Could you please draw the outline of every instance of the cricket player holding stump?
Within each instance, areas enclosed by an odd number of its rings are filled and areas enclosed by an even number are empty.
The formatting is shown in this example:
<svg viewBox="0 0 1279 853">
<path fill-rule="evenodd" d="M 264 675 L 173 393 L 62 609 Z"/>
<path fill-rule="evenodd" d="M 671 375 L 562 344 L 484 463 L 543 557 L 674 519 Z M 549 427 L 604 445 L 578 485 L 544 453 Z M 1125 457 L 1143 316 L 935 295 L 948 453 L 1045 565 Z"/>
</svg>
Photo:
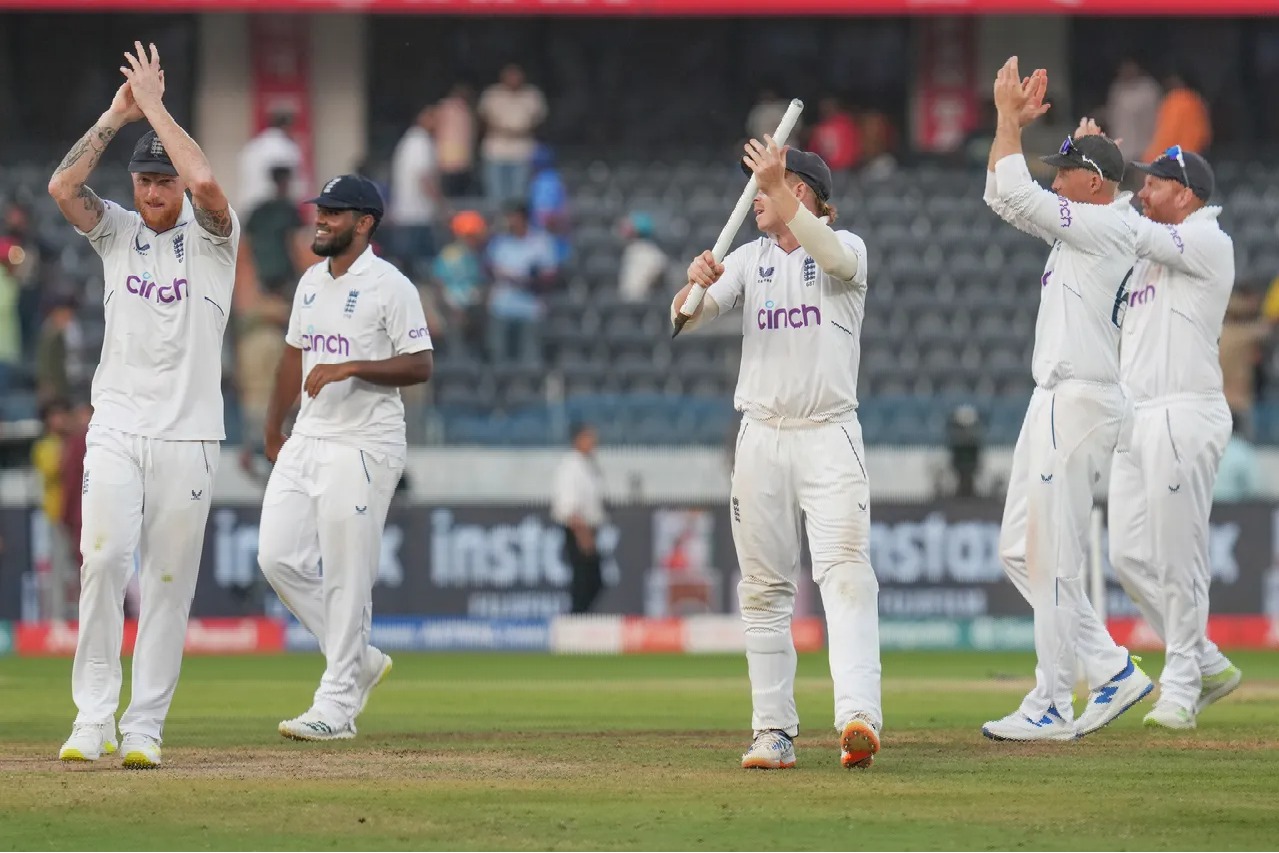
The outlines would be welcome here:
<svg viewBox="0 0 1279 853">
<path fill-rule="evenodd" d="M 1116 143 L 1099 135 L 1067 139 L 1057 154 L 1042 159 L 1058 169 L 1050 193 L 1031 179 L 1021 148 L 1021 129 L 1046 113 L 1047 74 L 1041 70 L 1022 80 L 1014 56 L 1000 69 L 993 90 L 999 117 L 983 196 L 992 210 L 1011 225 L 1043 239 L 1052 247 L 1043 273 L 1032 363 L 1035 388 L 1015 449 L 999 544 L 1006 573 L 1033 608 L 1037 662 L 1035 687 L 1011 715 L 985 723 L 983 734 L 995 740 L 1070 740 L 1102 728 L 1150 692 L 1154 685 L 1123 648 L 1115 645 L 1084 591 L 1094 484 L 1100 481 L 1130 425 L 1130 406 L 1120 383 L 1120 337 L 1136 255 L 1138 218 L 1127 193 L 1117 193 L 1125 165 Z M 1077 654 L 1083 659 L 1090 690 L 1087 706 L 1076 722 L 1071 701 Z"/>
<path fill-rule="evenodd" d="M 1206 205 L 1214 189 L 1214 175 L 1205 158 L 1174 145 L 1151 163 L 1133 165 L 1146 176 L 1138 197 L 1143 208 L 1137 238 L 1138 257 L 1123 330 L 1121 372 L 1135 403 L 1131 448 L 1115 454 L 1108 498 L 1111 559 L 1120 580 L 1149 623 L 1166 642 L 1166 662 L 1160 678 L 1160 697 L 1143 722 L 1150 727 L 1194 729 L 1198 713 L 1239 686 L 1243 675 L 1206 636 L 1210 586 L 1209 517 L 1218 465 L 1232 431 L 1232 418 L 1224 396 L 1217 344 L 1235 276 L 1233 242 L 1217 223 L 1221 208 Z M 1086 121 L 1080 132 L 1098 132 L 1095 124 Z"/>
<path fill-rule="evenodd" d="M 392 658 L 369 644 L 373 587 L 377 576 L 383 531 L 391 499 L 406 462 L 405 415 L 399 388 L 429 381 L 432 370 L 432 347 L 418 290 L 397 268 L 375 255 L 369 243 L 385 208 L 376 186 L 365 177 L 344 175 L 331 180 L 311 202 L 319 206 L 313 252 L 326 259 L 307 269 L 299 281 L 267 419 L 265 438 L 266 455 L 275 464 L 266 488 L 260 526 L 259 566 L 281 600 L 318 640 L 327 665 L 309 711 L 280 723 L 277 730 L 286 737 L 308 741 L 348 739 L 356 735 L 355 723 L 373 689 L 391 669 Z M 286 439 L 283 420 L 301 397 L 301 407 L 291 434 Z"/>
<path fill-rule="evenodd" d="M 780 150 L 769 138 L 748 142 L 743 163 L 756 177 L 759 191 L 753 205 L 756 224 L 764 236 L 730 253 L 719 265 L 708 250 L 690 264 L 687 284 L 672 304 L 673 322 L 692 287 L 706 287 L 705 298 L 686 326 L 691 330 L 740 308 L 744 342 L 734 407 L 744 414 L 737 438 L 731 497 L 732 529 L 742 574 L 738 590 L 752 693 L 754 740 L 742 759 L 743 768 L 793 768 L 799 724 L 794 695 L 796 656 L 791 629 L 799 567 L 802 523 L 806 523 L 813 568 L 827 617 L 836 724 L 844 767 L 869 767 L 879 747 L 882 721 L 877 601 L 878 585 L 869 560 L 869 492 L 856 392 L 867 279 L 866 245 L 855 234 L 831 228 L 831 171 L 818 155 L 793 149 Z"/>
<path fill-rule="evenodd" d="M 220 354 L 233 289 L 240 225 L 200 148 L 169 114 L 163 103 L 164 81 L 157 50 L 137 44 L 121 70 L 126 80 L 97 124 L 68 152 L 48 188 L 67 220 L 88 239 L 103 261 L 105 332 L 101 358 L 92 383 L 92 414 L 84 463 L 81 591 L 77 645 L 72 673 L 73 696 L 78 712 L 71 735 L 59 752 L 63 761 L 92 761 L 117 749 L 115 713 L 120 702 L 124 591 L 140 550 L 141 610 L 134 654 L 131 703 L 119 722 L 124 766 L 149 769 L 160 766 L 162 730 L 180 673 L 187 623 L 198 573 L 219 450 L 224 433 Z M 99 198 L 85 183 L 110 141 L 124 125 L 144 119 L 152 126 L 135 147 L 130 163 L 136 213 Z"/>
</svg>

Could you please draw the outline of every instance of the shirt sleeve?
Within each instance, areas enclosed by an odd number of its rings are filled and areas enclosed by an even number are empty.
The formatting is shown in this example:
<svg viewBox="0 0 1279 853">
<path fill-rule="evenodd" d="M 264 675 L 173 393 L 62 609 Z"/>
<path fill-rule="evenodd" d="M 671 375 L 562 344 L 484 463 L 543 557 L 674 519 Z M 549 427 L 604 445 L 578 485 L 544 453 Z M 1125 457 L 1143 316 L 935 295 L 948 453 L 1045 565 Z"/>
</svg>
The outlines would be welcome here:
<svg viewBox="0 0 1279 853">
<path fill-rule="evenodd" d="M 87 238 L 94 249 L 101 256 L 105 256 L 116 246 L 128 240 L 134 232 L 140 218 L 137 214 L 124 209 L 114 202 L 103 200 L 104 210 L 102 217 L 94 228 L 87 232 L 77 230 L 78 233 Z"/>
<path fill-rule="evenodd" d="M 1053 236 L 1029 221 L 1020 220 L 1013 215 L 1006 201 L 1001 198 L 997 191 L 997 180 L 995 171 L 987 171 L 986 183 L 983 198 L 988 207 L 1002 219 L 1022 231 L 1045 241 L 1051 245 L 1057 239 Z"/>
<path fill-rule="evenodd" d="M 401 276 L 388 280 L 387 297 L 383 307 L 384 315 L 384 328 L 391 340 L 396 355 L 401 355 L 429 351 L 433 348 L 426 322 L 421 298 L 413 284 L 406 278 Z"/>
<path fill-rule="evenodd" d="M 1022 155 L 1008 155 L 996 164 L 995 196 L 1000 204 L 991 208 L 1009 223 L 1050 242 L 1058 240 L 1078 250 L 1096 254 L 1110 251 L 1114 245 L 1120 220 L 1109 206 L 1072 202 L 1041 187 L 1033 180 Z"/>
<path fill-rule="evenodd" d="M 554 480 L 551 507 L 551 516 L 557 523 L 566 524 L 575 515 L 580 514 L 577 497 L 577 491 L 574 474 L 575 467 L 571 458 L 567 458 L 560 465 L 556 472 Z"/>
<path fill-rule="evenodd" d="M 295 291 L 285 341 L 288 345 L 298 349 L 303 349 L 301 321 L 299 306 L 304 296 L 304 290 L 307 276 L 305 272 Z"/>
<path fill-rule="evenodd" d="M 1233 249 L 1227 236 L 1224 245 L 1217 235 L 1225 236 L 1219 229 L 1206 227 L 1204 223 L 1184 223 L 1180 226 L 1160 224 L 1141 216 L 1138 221 L 1137 252 L 1139 257 L 1146 258 L 1195 278 L 1208 279 L 1214 277 L 1214 267 L 1227 260 L 1233 261 Z M 1228 276 L 1233 279 L 1232 271 Z"/>
<path fill-rule="evenodd" d="M 752 242 L 740 247 L 729 254 L 723 261 L 725 271 L 721 278 L 707 289 L 698 311 L 685 325 L 685 330 L 692 331 L 741 306 L 743 302 L 747 270 L 750 264 L 746 256 L 755 257 L 753 250 L 758 242 Z M 672 323 L 683 305 L 672 302 Z"/>
</svg>

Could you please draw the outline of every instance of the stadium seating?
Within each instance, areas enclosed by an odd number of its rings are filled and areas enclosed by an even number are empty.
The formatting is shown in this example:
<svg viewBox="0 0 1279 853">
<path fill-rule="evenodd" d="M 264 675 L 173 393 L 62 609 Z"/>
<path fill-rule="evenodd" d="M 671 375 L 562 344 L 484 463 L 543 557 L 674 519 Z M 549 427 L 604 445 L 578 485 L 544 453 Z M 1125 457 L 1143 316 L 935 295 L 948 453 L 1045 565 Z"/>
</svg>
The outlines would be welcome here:
<svg viewBox="0 0 1279 853">
<path fill-rule="evenodd" d="M 650 444 L 727 443 L 735 418 L 731 401 L 740 350 L 740 331 L 731 324 L 669 339 L 669 287 L 641 305 L 622 302 L 613 293 L 623 243 L 615 224 L 633 210 L 649 213 L 657 225 L 657 240 L 679 263 L 712 244 L 743 183 L 739 169 L 707 159 L 675 160 L 658 169 L 649 163 L 578 159 L 561 166 L 575 212 L 574 253 L 562 290 L 548 298 L 543 330 L 544 367 L 488 365 L 476 355 L 442 342 L 431 405 L 449 443 L 526 446 L 560 442 L 569 423 L 583 418 L 598 423 L 604 442 Z M 900 170 L 887 177 L 842 176 L 836 182 L 840 223 L 863 236 L 869 248 L 870 275 L 860 377 L 861 415 L 867 443 L 934 444 L 944 442 L 946 417 L 956 405 L 971 402 L 982 414 L 988 442 L 1006 444 L 1014 441 L 1030 390 L 1029 359 L 1045 246 L 997 221 L 982 202 L 982 172 L 926 165 Z M 1219 169 L 1224 226 L 1234 234 L 1240 275 L 1271 279 L 1279 270 L 1279 170 L 1261 163 L 1223 163 Z M 43 191 L 48 169 L 23 167 L 6 171 L 0 195 L 20 194 L 35 201 L 40 235 L 58 250 L 62 272 L 85 287 L 84 325 L 93 351 L 102 337 L 100 265 L 88 245 L 65 226 Z M 1257 411 L 1258 440 L 1279 441 L 1279 411 L 1266 400 Z M 28 392 L 5 399 L 0 416 L 10 420 L 32 416 L 35 403 Z M 124 198 L 128 184 L 104 175 L 102 194 Z M 737 245 L 755 237 L 749 224 L 737 236 Z M 1270 375 L 1279 376 L 1279 356 L 1271 356 Z M 473 205 L 492 215 L 492 208 L 477 198 Z"/>
</svg>

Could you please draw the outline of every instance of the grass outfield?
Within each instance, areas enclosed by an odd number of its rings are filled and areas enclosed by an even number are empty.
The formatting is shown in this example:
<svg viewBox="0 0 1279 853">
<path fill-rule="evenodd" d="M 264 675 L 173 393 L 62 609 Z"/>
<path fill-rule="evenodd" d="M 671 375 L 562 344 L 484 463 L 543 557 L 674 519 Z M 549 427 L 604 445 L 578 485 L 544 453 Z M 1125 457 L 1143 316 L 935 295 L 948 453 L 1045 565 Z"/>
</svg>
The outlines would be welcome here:
<svg viewBox="0 0 1279 853">
<path fill-rule="evenodd" d="M 1246 679 L 1239 691 L 1204 714 L 1198 731 L 1182 734 L 1146 731 L 1139 724 L 1149 700 L 1109 728 L 1080 742 L 1026 745 L 992 743 L 979 736 L 981 722 L 1011 712 L 1028 686 L 1033 659 L 1027 654 L 917 653 L 885 655 L 885 747 L 870 772 L 847 772 L 839 768 L 825 658 L 801 656 L 798 700 L 805 728 L 797 744 L 800 767 L 789 772 L 742 771 L 736 763 L 747 742 L 748 697 L 744 659 L 732 657 L 575 657 L 398 654 L 392 675 L 374 694 L 354 742 L 301 745 L 278 737 L 276 723 L 305 709 L 322 668 L 318 655 L 188 659 L 166 731 L 164 769 L 125 772 L 112 757 L 91 765 L 61 765 L 54 756 L 70 725 L 69 660 L 0 658 L 0 848 L 5 849 L 991 849 L 1273 849 L 1279 825 L 1279 654 L 1237 654 Z M 1150 655 L 1147 670 L 1156 674 L 1162 661 Z"/>
</svg>

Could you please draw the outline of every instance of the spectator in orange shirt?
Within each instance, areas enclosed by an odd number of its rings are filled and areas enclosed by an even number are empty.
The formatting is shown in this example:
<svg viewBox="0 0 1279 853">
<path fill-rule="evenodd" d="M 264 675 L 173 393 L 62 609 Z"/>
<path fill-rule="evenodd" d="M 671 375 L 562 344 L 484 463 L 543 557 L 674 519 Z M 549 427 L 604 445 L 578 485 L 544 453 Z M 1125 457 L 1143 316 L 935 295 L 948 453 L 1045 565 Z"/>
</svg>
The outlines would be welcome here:
<svg viewBox="0 0 1279 853">
<path fill-rule="evenodd" d="M 1159 107 L 1154 134 L 1143 156 L 1143 160 L 1151 162 L 1173 145 L 1181 145 L 1184 150 L 1197 153 L 1205 153 L 1212 142 L 1212 128 L 1208 105 L 1183 72 L 1173 72 L 1164 78 L 1165 93 Z"/>
<path fill-rule="evenodd" d="M 808 141 L 809 150 L 823 158 L 832 171 L 842 171 L 857 167 L 863 159 L 863 148 L 861 130 L 852 114 L 835 97 L 824 97 L 819 103 L 820 120 L 813 128 Z"/>
</svg>

